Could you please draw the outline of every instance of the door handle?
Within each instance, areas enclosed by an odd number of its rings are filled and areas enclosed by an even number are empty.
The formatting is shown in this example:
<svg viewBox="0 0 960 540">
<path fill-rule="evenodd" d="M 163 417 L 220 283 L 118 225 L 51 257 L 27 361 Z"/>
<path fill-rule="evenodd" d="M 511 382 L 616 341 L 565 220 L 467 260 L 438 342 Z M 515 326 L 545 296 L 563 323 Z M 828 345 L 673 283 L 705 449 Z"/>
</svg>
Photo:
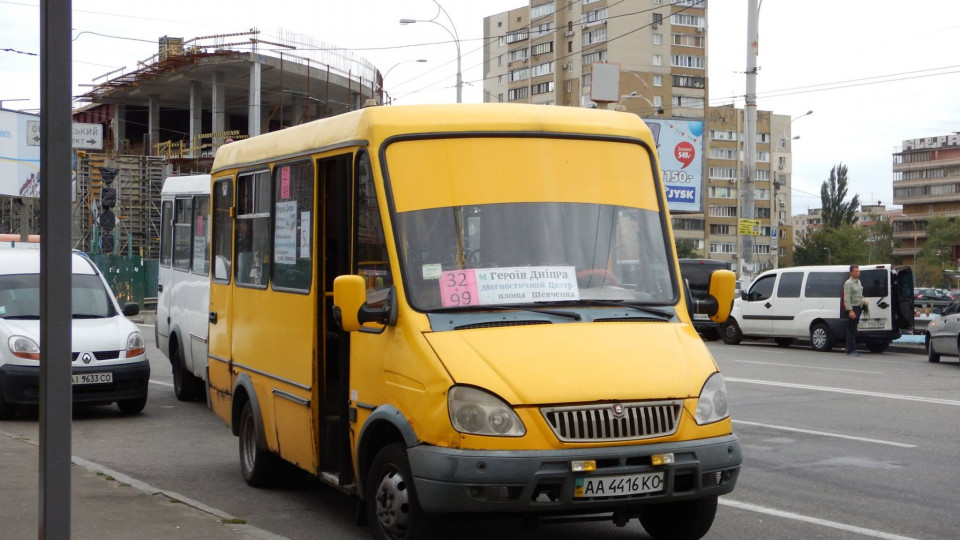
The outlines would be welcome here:
<svg viewBox="0 0 960 540">
<path fill-rule="evenodd" d="M 158 292 L 163 292 L 163 286 L 162 284 L 158 284 Z"/>
<path fill-rule="evenodd" d="M 218 319 L 218 317 L 217 312 L 213 311 L 212 310 L 209 314 L 208 319 L 210 323 L 215 324 L 217 323 Z"/>
<path fill-rule="evenodd" d="M 772 307 L 772 304 L 768 302 L 767 301 L 764 305 L 764 307 L 768 308 L 768 309 Z"/>
</svg>

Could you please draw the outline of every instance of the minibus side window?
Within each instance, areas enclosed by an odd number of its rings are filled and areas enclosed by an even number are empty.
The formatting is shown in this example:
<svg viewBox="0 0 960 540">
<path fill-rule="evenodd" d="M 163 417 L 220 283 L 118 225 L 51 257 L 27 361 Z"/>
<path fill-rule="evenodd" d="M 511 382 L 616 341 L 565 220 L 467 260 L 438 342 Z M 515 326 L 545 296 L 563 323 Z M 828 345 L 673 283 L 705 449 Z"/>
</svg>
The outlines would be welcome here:
<svg viewBox="0 0 960 540">
<path fill-rule="evenodd" d="M 803 272 L 783 272 L 781 275 L 777 290 L 777 296 L 781 298 L 800 298 L 801 287 L 803 276 Z"/>
<path fill-rule="evenodd" d="M 262 288 L 266 287 L 270 272 L 271 223 L 270 216 L 270 173 L 266 171 L 239 175 L 237 183 L 236 249 L 237 256 L 235 277 L 238 284 Z"/>
<path fill-rule="evenodd" d="M 232 247 L 232 230 L 233 220 L 230 213 L 233 203 L 232 185 L 230 177 L 215 182 L 213 190 L 213 244 L 211 250 L 214 263 L 213 274 L 213 279 L 218 282 L 228 283 L 231 275 Z"/>
<path fill-rule="evenodd" d="M 192 271 L 198 274 L 207 275 L 209 271 L 209 249 L 211 235 L 210 222 L 210 197 L 205 195 L 195 197 L 193 205 L 193 214 L 192 223 L 193 227 L 192 236 L 193 250 Z"/>
<path fill-rule="evenodd" d="M 805 289 L 804 296 L 808 298 L 839 298 L 842 294 L 844 282 L 848 279 L 849 274 L 845 272 L 810 272 L 807 278 Z"/>
<path fill-rule="evenodd" d="M 174 206 L 173 245 L 173 267 L 180 270 L 189 270 L 191 263 L 191 253 L 192 229 L 191 224 L 193 215 L 192 210 L 192 198 L 176 198 Z"/>
<path fill-rule="evenodd" d="M 307 161 L 294 163 L 278 164 L 274 169 L 274 218 L 272 284 L 274 289 L 309 291 L 312 283 L 312 237 L 314 186 L 314 175 L 312 162 Z"/>
<path fill-rule="evenodd" d="M 367 303 L 377 306 L 382 305 L 388 291 L 393 283 L 379 205 L 368 155 L 364 152 L 359 154 L 356 163 L 356 213 L 357 217 L 356 260 L 356 273 L 365 278 L 367 286 Z"/>
<path fill-rule="evenodd" d="M 164 201 L 162 204 L 161 216 L 162 230 L 161 235 L 160 258 L 160 264 L 165 267 L 169 267 L 171 264 L 172 226 L 172 201 Z"/>
<path fill-rule="evenodd" d="M 749 301 L 760 301 L 765 300 L 771 297 L 773 292 L 776 275 L 771 275 L 769 276 L 765 276 L 756 280 L 750 289 L 747 299 Z"/>
</svg>

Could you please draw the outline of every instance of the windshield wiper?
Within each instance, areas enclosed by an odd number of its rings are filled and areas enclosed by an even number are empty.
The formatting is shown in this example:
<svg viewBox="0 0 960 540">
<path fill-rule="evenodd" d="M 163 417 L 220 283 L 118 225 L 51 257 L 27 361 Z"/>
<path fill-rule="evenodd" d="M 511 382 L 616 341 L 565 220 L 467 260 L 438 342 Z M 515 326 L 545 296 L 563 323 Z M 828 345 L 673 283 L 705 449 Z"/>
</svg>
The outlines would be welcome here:
<svg viewBox="0 0 960 540">
<path fill-rule="evenodd" d="M 106 318 L 106 315 L 95 314 L 75 313 L 72 317 L 76 319 L 91 319 Z"/>
<path fill-rule="evenodd" d="M 0 316 L 2 318 L 9 320 L 31 320 L 38 319 L 41 317 L 38 315 L 11 315 L 7 316 Z"/>
<path fill-rule="evenodd" d="M 431 312 L 440 313 L 447 313 L 471 310 L 499 311 L 506 310 L 513 310 L 531 312 L 564 317 L 580 321 L 583 317 L 577 312 L 537 308 L 531 307 L 527 304 L 493 304 L 491 305 L 484 305 L 466 306 L 432 309 Z"/>
<path fill-rule="evenodd" d="M 662 310 L 650 307 L 625 302 L 621 300 L 605 300 L 581 299 L 576 302 L 582 305 L 608 306 L 613 307 L 625 307 L 646 313 L 661 317 L 666 320 L 672 318 L 676 313 Z"/>
</svg>

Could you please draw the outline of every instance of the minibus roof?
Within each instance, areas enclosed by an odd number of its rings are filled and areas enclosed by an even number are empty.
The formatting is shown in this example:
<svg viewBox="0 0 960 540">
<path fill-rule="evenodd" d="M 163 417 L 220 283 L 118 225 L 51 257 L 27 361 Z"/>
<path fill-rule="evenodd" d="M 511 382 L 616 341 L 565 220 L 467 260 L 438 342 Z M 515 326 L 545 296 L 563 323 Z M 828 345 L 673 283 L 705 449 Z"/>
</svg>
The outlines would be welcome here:
<svg viewBox="0 0 960 540">
<path fill-rule="evenodd" d="M 173 194 L 200 193 L 210 193 L 211 175 L 192 175 L 190 176 L 183 176 L 169 177 L 165 180 L 161 191 L 161 195 Z"/>
<path fill-rule="evenodd" d="M 214 174 L 223 170 L 253 165 L 339 147 L 376 144 L 390 136 L 402 134 L 459 132 L 463 133 L 478 132 L 568 133 L 608 136 L 620 136 L 641 139 L 653 148 L 654 144 L 650 130 L 637 115 L 612 111 L 569 107 L 517 104 L 487 104 L 412 105 L 408 106 L 375 106 L 319 120 L 223 145 L 217 151 L 212 170 Z"/>
</svg>

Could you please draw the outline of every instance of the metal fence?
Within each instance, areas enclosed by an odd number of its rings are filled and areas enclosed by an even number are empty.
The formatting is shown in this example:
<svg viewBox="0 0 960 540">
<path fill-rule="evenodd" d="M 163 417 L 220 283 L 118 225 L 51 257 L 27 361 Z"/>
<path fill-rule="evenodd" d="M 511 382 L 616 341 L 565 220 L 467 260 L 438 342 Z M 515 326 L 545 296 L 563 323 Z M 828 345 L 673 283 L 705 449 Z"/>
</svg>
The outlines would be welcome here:
<svg viewBox="0 0 960 540">
<path fill-rule="evenodd" d="M 143 308 L 154 308 L 156 303 L 156 297 L 158 281 L 158 260 L 154 260 L 135 257 L 96 253 L 88 255 L 104 275 L 121 305 L 127 302 L 136 302 Z"/>
</svg>

